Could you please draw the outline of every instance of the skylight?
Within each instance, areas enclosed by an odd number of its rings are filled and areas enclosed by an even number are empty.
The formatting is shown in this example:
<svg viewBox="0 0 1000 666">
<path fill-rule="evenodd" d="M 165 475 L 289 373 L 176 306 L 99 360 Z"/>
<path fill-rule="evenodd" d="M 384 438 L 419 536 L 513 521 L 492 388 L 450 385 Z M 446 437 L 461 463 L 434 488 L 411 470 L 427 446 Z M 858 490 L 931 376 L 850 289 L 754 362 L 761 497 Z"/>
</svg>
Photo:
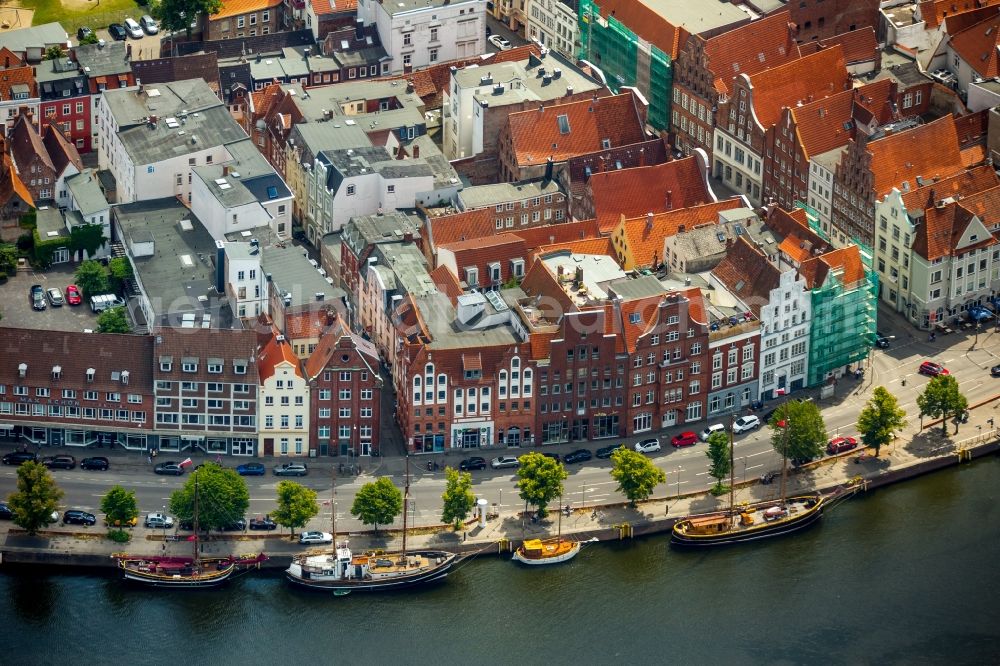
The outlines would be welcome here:
<svg viewBox="0 0 1000 666">
<path fill-rule="evenodd" d="M 557 121 L 560 133 L 562 134 L 566 134 L 570 133 L 570 126 L 567 114 L 562 114 L 557 117 Z"/>
</svg>

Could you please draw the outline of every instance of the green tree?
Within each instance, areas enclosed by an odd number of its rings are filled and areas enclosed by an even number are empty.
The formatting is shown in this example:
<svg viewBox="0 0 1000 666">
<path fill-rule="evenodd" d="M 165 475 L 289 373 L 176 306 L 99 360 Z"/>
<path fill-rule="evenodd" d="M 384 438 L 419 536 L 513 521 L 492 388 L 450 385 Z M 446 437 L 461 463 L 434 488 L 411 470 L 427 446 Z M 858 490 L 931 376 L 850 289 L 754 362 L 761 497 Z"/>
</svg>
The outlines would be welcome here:
<svg viewBox="0 0 1000 666">
<path fill-rule="evenodd" d="M 563 480 L 567 478 L 568 474 L 564 466 L 558 461 L 537 452 L 532 452 L 523 455 L 518 458 L 520 465 L 517 472 L 518 480 L 517 484 L 521 499 L 532 505 L 537 507 L 538 515 L 544 518 L 547 514 L 547 505 L 563 493 Z"/>
<path fill-rule="evenodd" d="M 124 307 L 120 306 L 105 310 L 98 315 L 97 320 L 97 331 L 100 333 L 130 333 L 132 329 L 130 324 Z"/>
<path fill-rule="evenodd" d="M 706 454 L 710 461 L 709 475 L 718 480 L 712 492 L 720 493 L 726 490 L 722 480 L 730 475 L 732 467 L 731 462 L 731 446 L 728 434 L 724 431 L 715 431 L 709 436 Z"/>
<path fill-rule="evenodd" d="M 160 28 L 174 32 L 184 31 L 188 37 L 191 33 L 191 24 L 202 14 L 217 14 L 222 5 L 222 0 L 159 0 L 151 6 L 151 13 L 160 23 Z"/>
<path fill-rule="evenodd" d="M 0 245 L 0 272 L 13 273 L 16 269 L 18 257 L 18 251 L 16 245 L 5 243 Z"/>
<path fill-rule="evenodd" d="M 887 445 L 894 436 L 894 432 L 900 430 L 906 426 L 906 412 L 899 407 L 896 397 L 889 393 L 884 387 L 880 386 L 874 389 L 872 396 L 859 415 L 858 424 L 858 429 L 862 436 L 862 441 L 865 446 L 874 448 L 876 458 L 879 454 L 881 447 Z"/>
<path fill-rule="evenodd" d="M 356 495 L 350 511 L 351 515 L 360 519 L 362 523 L 374 525 L 376 536 L 378 533 L 378 525 L 391 523 L 403 510 L 402 494 L 399 489 L 395 487 L 389 477 L 381 477 L 375 481 L 363 485 Z"/>
<path fill-rule="evenodd" d="M 214 463 L 209 463 L 194 471 L 182 487 L 171 494 L 169 505 L 172 512 L 182 521 L 193 520 L 195 487 L 197 483 L 198 503 L 198 521 L 200 529 L 219 529 L 244 517 L 249 505 L 249 494 L 245 480 L 233 469 L 228 469 Z"/>
<path fill-rule="evenodd" d="M 656 467 L 648 457 L 625 447 L 620 447 L 611 454 L 612 467 L 611 476 L 618 484 L 618 489 L 630 502 L 634 506 L 638 501 L 648 499 L 657 485 L 666 481 L 666 476 L 663 470 Z"/>
<path fill-rule="evenodd" d="M 106 293 L 109 287 L 108 276 L 106 269 L 101 263 L 95 260 L 88 260 L 81 263 L 78 267 L 75 273 L 75 281 L 78 286 L 88 298 L 94 295 Z"/>
<path fill-rule="evenodd" d="M 917 398 L 917 405 L 920 410 L 920 415 L 942 420 L 942 433 L 947 436 L 947 417 L 960 414 L 966 410 L 968 405 L 966 397 L 960 393 L 958 384 L 953 375 L 938 375 L 930 380 L 924 390 Z M 956 421 L 956 432 L 958 432 L 958 425 Z"/>
<path fill-rule="evenodd" d="M 317 495 L 315 491 L 300 484 L 289 480 L 282 480 L 277 487 L 277 509 L 270 515 L 277 524 L 290 528 L 290 533 L 294 534 L 295 529 L 304 527 L 319 511 L 319 506 L 317 502 Z"/>
<path fill-rule="evenodd" d="M 471 474 L 467 472 L 461 472 L 451 467 L 445 469 L 446 477 L 446 487 L 442 497 L 443 503 L 442 522 L 447 523 L 452 523 L 456 530 L 460 529 L 463 522 L 468 516 L 475 504 L 475 497 L 471 490 L 472 484 Z"/>
<path fill-rule="evenodd" d="M 86 257 L 91 257 L 104 245 L 107 240 L 103 235 L 103 229 L 101 224 L 83 224 L 72 228 L 70 232 L 70 247 L 74 254 L 81 257 L 80 252 L 86 253 Z"/>
<path fill-rule="evenodd" d="M 56 60 L 60 59 L 63 55 L 63 51 L 61 47 L 57 45 L 54 45 L 47 48 L 44 54 L 44 60 Z"/>
<path fill-rule="evenodd" d="M 119 485 L 115 485 L 103 496 L 100 506 L 102 512 L 106 514 L 107 521 L 110 526 L 123 526 L 130 525 L 138 516 L 138 508 L 136 496 L 134 491 L 128 490 Z"/>
<path fill-rule="evenodd" d="M 108 264 L 108 269 L 111 285 L 114 290 L 119 290 L 125 281 L 133 276 L 133 271 L 132 266 L 128 259 L 124 257 L 117 257 L 111 259 Z"/>
<path fill-rule="evenodd" d="M 97 34 L 92 32 L 79 41 L 81 45 L 86 44 L 97 44 L 99 40 Z"/>
<path fill-rule="evenodd" d="M 39 530 L 54 522 L 51 515 L 57 510 L 58 504 L 64 493 L 57 485 L 46 467 L 40 463 L 28 461 L 17 469 L 17 491 L 8 496 L 8 502 L 13 514 L 13 522 L 25 530 L 30 535 L 35 535 Z"/>
<path fill-rule="evenodd" d="M 772 445 L 779 455 L 787 459 L 813 459 L 821 455 L 827 434 L 822 416 L 817 406 L 811 401 L 789 400 L 780 404 L 770 422 L 772 433 Z"/>
</svg>

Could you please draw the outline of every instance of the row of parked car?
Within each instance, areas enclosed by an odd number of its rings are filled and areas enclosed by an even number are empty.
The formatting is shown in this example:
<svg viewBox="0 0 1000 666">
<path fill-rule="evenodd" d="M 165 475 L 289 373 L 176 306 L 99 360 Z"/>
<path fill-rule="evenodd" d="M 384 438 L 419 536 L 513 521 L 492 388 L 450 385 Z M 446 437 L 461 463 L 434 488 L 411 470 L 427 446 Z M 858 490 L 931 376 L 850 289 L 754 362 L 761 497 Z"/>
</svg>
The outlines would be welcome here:
<svg viewBox="0 0 1000 666">
<path fill-rule="evenodd" d="M 123 41 L 130 37 L 134 39 L 141 39 L 146 35 L 156 35 L 159 31 L 158 22 L 149 15 L 144 15 L 137 21 L 131 18 L 127 18 L 121 23 L 113 23 L 108 26 L 109 35 L 116 41 Z M 91 37 L 95 32 L 89 27 L 83 26 L 78 28 L 77 33 L 78 40 L 82 41 Z"/>
<path fill-rule="evenodd" d="M 72 284 L 67 286 L 65 293 L 57 287 L 51 287 L 46 289 L 36 283 L 29 288 L 29 302 L 34 310 L 42 311 L 46 309 L 48 305 L 55 307 L 60 307 L 66 304 L 73 306 L 82 304 L 82 296 L 78 287 Z"/>
<path fill-rule="evenodd" d="M 40 462 L 50 469 L 75 469 L 77 465 L 76 457 L 69 455 L 63 455 L 49 456 L 39 459 L 35 453 L 27 451 L 18 451 L 5 454 L 2 458 L 2 464 L 19 466 L 27 462 Z M 79 464 L 80 468 L 86 470 L 109 470 L 110 464 L 106 457 L 98 456 L 83 458 Z"/>
<path fill-rule="evenodd" d="M 303 463 L 285 463 L 273 467 L 274 476 L 296 476 L 300 477 L 308 475 L 308 466 Z M 154 473 L 161 475 L 174 475 L 179 476 L 185 474 L 185 466 L 175 461 L 168 461 L 154 465 Z M 267 472 L 265 467 L 262 463 L 251 462 L 239 465 L 235 469 L 240 476 L 263 476 Z M 196 470 L 206 464 L 218 464 L 216 463 L 204 463 L 195 467 Z"/>
</svg>

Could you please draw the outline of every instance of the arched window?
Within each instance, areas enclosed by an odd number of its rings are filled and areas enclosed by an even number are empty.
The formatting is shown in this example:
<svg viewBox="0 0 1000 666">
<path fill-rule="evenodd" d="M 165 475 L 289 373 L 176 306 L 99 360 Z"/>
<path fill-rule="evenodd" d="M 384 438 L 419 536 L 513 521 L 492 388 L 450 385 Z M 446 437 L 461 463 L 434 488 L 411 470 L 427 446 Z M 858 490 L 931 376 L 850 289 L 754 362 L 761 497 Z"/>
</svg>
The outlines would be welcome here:
<svg viewBox="0 0 1000 666">
<path fill-rule="evenodd" d="M 517 357 L 513 357 L 511 363 L 511 367 L 515 369 L 519 368 L 520 364 L 519 358 Z"/>
</svg>

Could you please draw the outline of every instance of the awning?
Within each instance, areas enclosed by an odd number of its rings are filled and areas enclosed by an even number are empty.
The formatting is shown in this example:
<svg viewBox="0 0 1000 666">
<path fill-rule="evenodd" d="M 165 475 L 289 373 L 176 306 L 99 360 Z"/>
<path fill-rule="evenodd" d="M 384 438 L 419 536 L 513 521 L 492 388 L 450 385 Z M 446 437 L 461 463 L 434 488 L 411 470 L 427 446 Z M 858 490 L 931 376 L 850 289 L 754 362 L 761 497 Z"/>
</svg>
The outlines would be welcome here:
<svg viewBox="0 0 1000 666">
<path fill-rule="evenodd" d="M 15 425 L 11 424 L 0 423 L 0 430 L 13 430 L 15 427 Z"/>
</svg>

